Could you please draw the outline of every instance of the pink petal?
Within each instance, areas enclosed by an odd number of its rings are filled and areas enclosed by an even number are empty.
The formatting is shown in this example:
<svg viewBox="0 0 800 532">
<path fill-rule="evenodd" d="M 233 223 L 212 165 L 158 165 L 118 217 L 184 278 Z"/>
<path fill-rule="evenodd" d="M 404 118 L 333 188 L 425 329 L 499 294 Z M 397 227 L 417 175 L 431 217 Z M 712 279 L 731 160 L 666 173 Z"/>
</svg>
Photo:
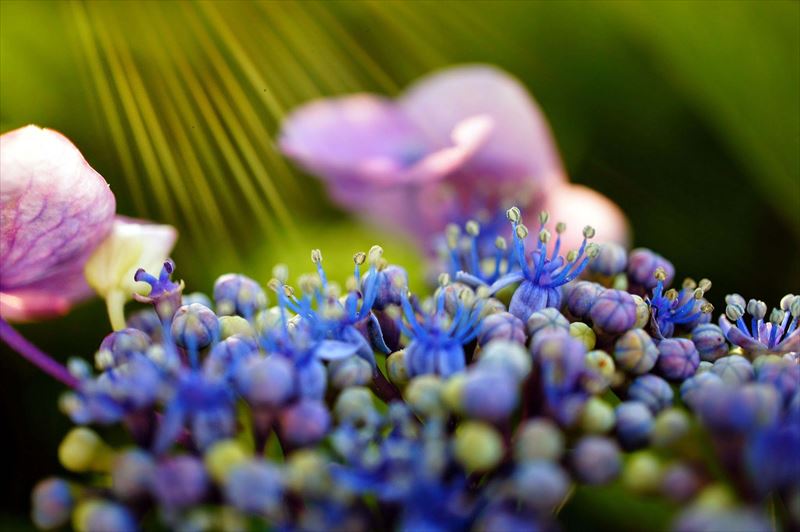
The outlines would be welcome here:
<svg viewBox="0 0 800 532">
<path fill-rule="evenodd" d="M 630 233 L 628 223 L 620 208 L 608 198 L 597 192 L 582 185 L 565 184 L 549 190 L 543 208 L 550 213 L 551 224 L 561 221 L 567 223 L 567 230 L 562 236 L 562 250 L 578 249 L 582 240 L 582 230 L 587 224 L 595 228 L 596 234 L 592 241 L 599 243 L 614 242 L 628 247 L 630 242 Z M 538 230 L 538 212 L 525 212 L 526 222 L 531 231 Z M 554 239 L 549 244 L 553 245 Z"/>
<path fill-rule="evenodd" d="M 324 179 L 346 179 L 369 178 L 374 174 L 388 175 L 412 164 L 430 152 L 420 132 L 403 114 L 391 100 L 368 94 L 350 96 L 316 101 L 305 105 L 296 110 L 285 119 L 280 136 L 280 145 L 284 153 L 296 160 L 308 170 L 317 174 Z"/>
<path fill-rule="evenodd" d="M 538 106 L 525 88 L 515 78 L 494 67 L 476 65 L 451 68 L 424 78 L 412 85 L 400 99 L 400 104 L 412 122 L 423 131 L 428 142 L 436 146 L 448 145 L 453 126 L 468 118 L 479 115 L 490 118 L 494 126 L 492 134 L 486 143 L 465 168 L 466 173 L 483 174 L 485 179 L 518 181 L 529 180 L 535 182 L 542 190 L 565 180 L 565 174 L 547 122 Z"/>
<path fill-rule="evenodd" d="M 91 168 L 74 145 L 57 131 L 28 126 L 0 136 L 0 264 L 0 292 L 4 293 L 2 309 L 12 320 L 14 316 L 30 319 L 63 313 L 72 303 L 89 295 L 82 273 L 83 266 L 90 254 L 109 232 L 114 217 L 115 199 L 104 179 Z"/>
</svg>

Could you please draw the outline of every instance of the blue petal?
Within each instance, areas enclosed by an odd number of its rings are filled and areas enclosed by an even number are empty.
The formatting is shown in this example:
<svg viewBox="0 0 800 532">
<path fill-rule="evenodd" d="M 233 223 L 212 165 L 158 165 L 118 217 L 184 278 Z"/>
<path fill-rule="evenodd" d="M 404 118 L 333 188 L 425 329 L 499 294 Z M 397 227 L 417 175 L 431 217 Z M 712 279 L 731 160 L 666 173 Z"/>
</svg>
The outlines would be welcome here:
<svg viewBox="0 0 800 532">
<path fill-rule="evenodd" d="M 357 344 L 350 343 L 334 340 L 322 340 L 314 350 L 315 354 L 319 359 L 331 361 L 332 360 L 338 360 L 346 358 L 355 354 L 359 347 Z"/>
</svg>

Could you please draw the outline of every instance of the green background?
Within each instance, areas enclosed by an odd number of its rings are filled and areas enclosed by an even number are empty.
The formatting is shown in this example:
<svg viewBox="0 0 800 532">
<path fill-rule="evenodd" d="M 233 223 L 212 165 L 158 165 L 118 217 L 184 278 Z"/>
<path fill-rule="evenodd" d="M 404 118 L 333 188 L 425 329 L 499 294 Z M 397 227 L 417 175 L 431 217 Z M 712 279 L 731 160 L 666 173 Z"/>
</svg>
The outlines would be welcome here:
<svg viewBox="0 0 800 532">
<path fill-rule="evenodd" d="M 734 291 L 775 304 L 783 294 L 800 286 L 800 3 L 787 1 L 667 2 L 606 1 L 478 2 L 20 2 L 0 1 L 0 131 L 32 123 L 56 129 L 71 138 L 116 192 L 119 213 L 172 223 L 182 231 L 174 256 L 190 290 L 209 290 L 216 275 L 235 269 L 265 281 L 274 262 L 287 262 L 295 273 L 308 269 L 308 248 L 321 247 L 333 275 L 344 276 L 353 252 L 380 241 L 392 261 L 414 261 L 414 249 L 396 236 L 378 233 L 329 206 L 319 183 L 294 169 L 276 150 L 275 137 L 282 117 L 294 106 L 316 97 L 360 91 L 396 94 L 405 84 L 437 68 L 465 62 L 489 62 L 510 71 L 528 86 L 548 117 L 572 180 L 595 188 L 618 202 L 633 223 L 635 244 L 654 248 L 674 261 L 679 276 L 708 277 L 715 283 L 710 298 L 720 309 L 724 293 Z M 0 409 L 6 426 L 0 526 L 25 526 L 30 486 L 38 479 L 58 471 L 56 445 L 69 423 L 55 408 L 60 388 L 3 347 L 0 359 Z M 91 355 L 108 329 L 101 303 L 94 301 L 57 321 L 20 327 L 25 335 L 59 358 Z M 624 500 L 631 512 L 607 510 L 608 497 L 581 493 L 569 524 L 597 527 L 628 515 L 620 529 L 664 524 L 664 510 Z"/>
</svg>

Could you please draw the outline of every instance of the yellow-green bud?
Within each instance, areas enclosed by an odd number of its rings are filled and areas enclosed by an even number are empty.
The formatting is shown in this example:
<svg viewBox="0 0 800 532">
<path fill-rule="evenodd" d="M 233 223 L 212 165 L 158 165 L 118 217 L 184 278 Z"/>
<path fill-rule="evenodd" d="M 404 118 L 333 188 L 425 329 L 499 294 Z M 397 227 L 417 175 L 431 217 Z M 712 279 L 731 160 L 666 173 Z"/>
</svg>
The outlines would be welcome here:
<svg viewBox="0 0 800 532">
<path fill-rule="evenodd" d="M 633 328 L 644 328 L 648 324 L 650 317 L 650 310 L 647 304 L 640 296 L 636 295 L 630 296 L 633 298 L 636 305 L 636 320 Z"/>
<path fill-rule="evenodd" d="M 245 337 L 255 337 L 255 331 L 248 321 L 241 316 L 233 315 L 227 315 L 219 317 L 220 331 L 220 338 L 224 340 L 229 337 L 235 335 L 239 335 Z"/>
<path fill-rule="evenodd" d="M 461 413 L 462 394 L 465 381 L 465 372 L 460 372 L 450 377 L 443 385 L 441 395 L 442 401 L 447 408 L 453 412 L 457 413 Z"/>
<path fill-rule="evenodd" d="M 569 334 L 583 343 L 588 350 L 592 350 L 596 343 L 596 335 L 592 328 L 583 322 L 574 322 L 570 324 Z"/>
<path fill-rule="evenodd" d="M 231 439 L 226 439 L 214 443 L 206 452 L 204 456 L 204 464 L 211 477 L 219 484 L 223 484 L 228 474 L 238 465 L 248 460 L 247 454 L 238 441 Z"/>
<path fill-rule="evenodd" d="M 463 423 L 456 429 L 454 441 L 454 454 L 457 461 L 469 472 L 490 470 L 498 464 L 502 458 L 504 451 L 502 436 L 490 425 L 482 422 L 468 421 Z"/>
<path fill-rule="evenodd" d="M 405 361 L 405 354 L 404 350 L 393 352 L 386 360 L 386 364 L 387 374 L 392 383 L 401 388 L 408 384 L 409 378 Z"/>
<path fill-rule="evenodd" d="M 605 401 L 597 397 L 591 397 L 584 405 L 581 415 L 580 422 L 582 428 L 585 432 L 595 434 L 604 434 L 611 430 L 614 426 L 616 419 L 613 407 Z"/>
<path fill-rule="evenodd" d="M 656 492 L 659 487 L 663 473 L 662 467 L 656 456 L 652 453 L 647 451 L 641 451 L 632 454 L 629 459 L 623 471 L 622 480 L 624 486 L 635 493 L 642 494 L 651 494 Z"/>
<path fill-rule="evenodd" d="M 59 460 L 65 468 L 73 472 L 106 471 L 110 469 L 113 456 L 112 450 L 106 445 L 94 431 L 84 427 L 79 427 L 71 430 L 66 436 L 59 446 L 58 451 Z"/>
<path fill-rule="evenodd" d="M 404 394 L 406 401 L 415 412 L 430 417 L 436 417 L 444 414 L 444 407 L 441 396 L 442 388 L 442 383 L 438 376 L 432 375 L 422 375 L 416 377 L 411 380 L 405 389 Z"/>
<path fill-rule="evenodd" d="M 286 485 L 293 491 L 307 495 L 324 495 L 330 488 L 330 478 L 327 474 L 329 461 L 317 450 L 307 449 L 301 449 L 292 453 L 287 460 L 285 471 Z"/>
<path fill-rule="evenodd" d="M 727 485 L 720 483 L 714 483 L 705 487 L 698 495 L 695 501 L 695 506 L 709 510 L 722 510 L 730 508 L 734 506 L 736 502 L 735 496 L 731 490 Z"/>
</svg>

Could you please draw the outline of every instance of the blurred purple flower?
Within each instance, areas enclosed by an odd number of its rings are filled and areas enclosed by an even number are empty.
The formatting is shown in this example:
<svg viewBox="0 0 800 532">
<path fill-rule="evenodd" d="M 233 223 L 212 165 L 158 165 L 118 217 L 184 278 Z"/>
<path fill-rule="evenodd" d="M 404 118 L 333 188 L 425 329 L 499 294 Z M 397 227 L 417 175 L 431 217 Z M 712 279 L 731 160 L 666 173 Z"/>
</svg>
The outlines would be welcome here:
<svg viewBox="0 0 800 532">
<path fill-rule="evenodd" d="M 448 222 L 462 223 L 479 212 L 495 213 L 512 204 L 548 208 L 574 222 L 596 225 L 603 240 L 626 241 L 627 227 L 623 216 L 612 202 L 587 188 L 569 185 L 545 118 L 524 87 L 515 79 L 497 68 L 481 65 L 451 68 L 419 80 L 394 100 L 366 93 L 312 102 L 294 111 L 283 124 L 280 142 L 283 151 L 310 172 L 324 178 L 336 203 L 383 225 L 409 233 L 430 250 L 430 235 L 441 231 Z"/>
<path fill-rule="evenodd" d="M 0 314 L 8 321 L 22 321 L 65 314 L 74 303 L 91 296 L 92 292 L 84 278 L 84 265 L 94 249 L 101 243 L 111 229 L 115 211 L 115 197 L 102 176 L 92 169 L 75 146 L 58 132 L 33 126 L 27 126 L 2 135 L 0 139 L 0 261 Z"/>
</svg>

